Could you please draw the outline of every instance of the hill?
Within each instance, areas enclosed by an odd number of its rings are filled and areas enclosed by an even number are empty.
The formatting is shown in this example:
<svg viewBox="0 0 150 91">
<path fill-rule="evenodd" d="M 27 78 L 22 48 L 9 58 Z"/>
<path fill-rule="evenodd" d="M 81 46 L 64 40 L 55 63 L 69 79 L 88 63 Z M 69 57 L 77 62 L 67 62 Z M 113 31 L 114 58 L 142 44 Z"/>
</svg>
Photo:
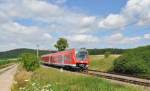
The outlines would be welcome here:
<svg viewBox="0 0 150 91">
<path fill-rule="evenodd" d="M 21 54 L 26 53 L 35 53 L 36 55 L 36 50 L 34 49 L 20 48 L 21 49 L 16 49 L 2 52 L 0 52 L 0 59 L 14 58 L 16 58 L 20 56 Z M 43 50 L 39 50 L 39 55 L 41 55 L 54 52 L 54 51 Z"/>
</svg>

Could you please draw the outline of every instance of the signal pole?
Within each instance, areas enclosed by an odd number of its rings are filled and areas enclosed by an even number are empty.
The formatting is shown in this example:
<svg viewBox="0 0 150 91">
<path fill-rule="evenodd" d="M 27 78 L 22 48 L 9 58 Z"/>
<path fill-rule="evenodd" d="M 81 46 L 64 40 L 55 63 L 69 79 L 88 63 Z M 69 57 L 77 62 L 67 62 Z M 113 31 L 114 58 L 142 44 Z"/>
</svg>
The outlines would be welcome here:
<svg viewBox="0 0 150 91">
<path fill-rule="evenodd" d="M 37 43 L 36 47 L 37 45 L 37 60 L 39 57 L 39 45 Z"/>
</svg>

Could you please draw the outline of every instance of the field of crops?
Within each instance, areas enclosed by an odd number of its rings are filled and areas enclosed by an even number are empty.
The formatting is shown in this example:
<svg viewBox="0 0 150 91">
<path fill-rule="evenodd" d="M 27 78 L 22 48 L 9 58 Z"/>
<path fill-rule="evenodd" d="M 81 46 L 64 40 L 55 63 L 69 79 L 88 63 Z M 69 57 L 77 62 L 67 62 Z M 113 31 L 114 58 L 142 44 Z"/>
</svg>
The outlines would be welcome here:
<svg viewBox="0 0 150 91">
<path fill-rule="evenodd" d="M 30 81 L 26 80 L 28 81 L 28 83 L 25 87 L 21 87 L 18 89 L 14 89 L 11 91 L 142 91 L 141 88 L 137 88 L 129 86 L 126 86 L 118 84 L 111 83 L 103 79 L 97 78 L 98 77 L 87 76 L 77 73 L 67 72 L 58 70 L 51 68 L 39 68 L 34 72 Z"/>
<path fill-rule="evenodd" d="M 113 68 L 113 63 L 115 59 L 119 57 L 119 55 L 111 55 L 107 58 L 104 57 L 104 55 L 90 55 L 90 60 L 89 69 L 97 70 L 106 72 L 110 70 L 111 70 L 112 66 Z"/>
</svg>

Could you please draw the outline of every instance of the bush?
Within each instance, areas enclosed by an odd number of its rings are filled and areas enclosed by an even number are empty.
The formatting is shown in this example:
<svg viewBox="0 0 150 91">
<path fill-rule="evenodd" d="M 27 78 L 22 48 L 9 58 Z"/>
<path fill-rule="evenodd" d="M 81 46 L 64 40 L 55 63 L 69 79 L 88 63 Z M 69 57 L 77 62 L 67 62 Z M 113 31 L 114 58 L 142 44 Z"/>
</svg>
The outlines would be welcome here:
<svg viewBox="0 0 150 91">
<path fill-rule="evenodd" d="M 118 58 L 114 61 L 114 69 L 113 69 L 115 72 L 127 74 L 142 75 L 150 75 L 150 53 L 149 49 L 150 51 L 150 46 L 145 46 L 147 47 L 141 47 L 133 49 L 131 49 Z"/>
<path fill-rule="evenodd" d="M 28 71 L 32 71 L 39 67 L 39 61 L 37 57 L 36 56 L 36 55 L 30 53 L 26 53 L 21 56 L 21 60 L 23 64 L 23 67 Z"/>
<path fill-rule="evenodd" d="M 18 87 L 24 87 L 30 79 L 31 77 L 31 73 L 26 71 L 19 71 L 21 72 L 17 72 L 14 79 L 15 79 L 16 83 Z"/>
<path fill-rule="evenodd" d="M 109 57 L 111 53 L 109 52 L 105 52 L 104 57 L 107 58 Z"/>
</svg>

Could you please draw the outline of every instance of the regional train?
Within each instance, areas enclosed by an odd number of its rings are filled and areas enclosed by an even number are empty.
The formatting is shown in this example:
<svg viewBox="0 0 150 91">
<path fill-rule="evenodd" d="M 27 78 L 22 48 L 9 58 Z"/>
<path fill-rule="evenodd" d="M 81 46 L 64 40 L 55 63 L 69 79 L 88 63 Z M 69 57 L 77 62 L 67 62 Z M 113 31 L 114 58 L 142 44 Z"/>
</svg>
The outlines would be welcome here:
<svg viewBox="0 0 150 91">
<path fill-rule="evenodd" d="M 82 70 L 87 70 L 89 64 L 89 60 L 88 51 L 84 48 L 82 48 L 78 50 L 74 49 L 64 51 L 60 52 L 53 53 L 44 55 L 41 56 L 41 61 L 43 64 L 52 65 L 60 67 L 74 68 L 77 69 L 84 71 Z"/>
</svg>

